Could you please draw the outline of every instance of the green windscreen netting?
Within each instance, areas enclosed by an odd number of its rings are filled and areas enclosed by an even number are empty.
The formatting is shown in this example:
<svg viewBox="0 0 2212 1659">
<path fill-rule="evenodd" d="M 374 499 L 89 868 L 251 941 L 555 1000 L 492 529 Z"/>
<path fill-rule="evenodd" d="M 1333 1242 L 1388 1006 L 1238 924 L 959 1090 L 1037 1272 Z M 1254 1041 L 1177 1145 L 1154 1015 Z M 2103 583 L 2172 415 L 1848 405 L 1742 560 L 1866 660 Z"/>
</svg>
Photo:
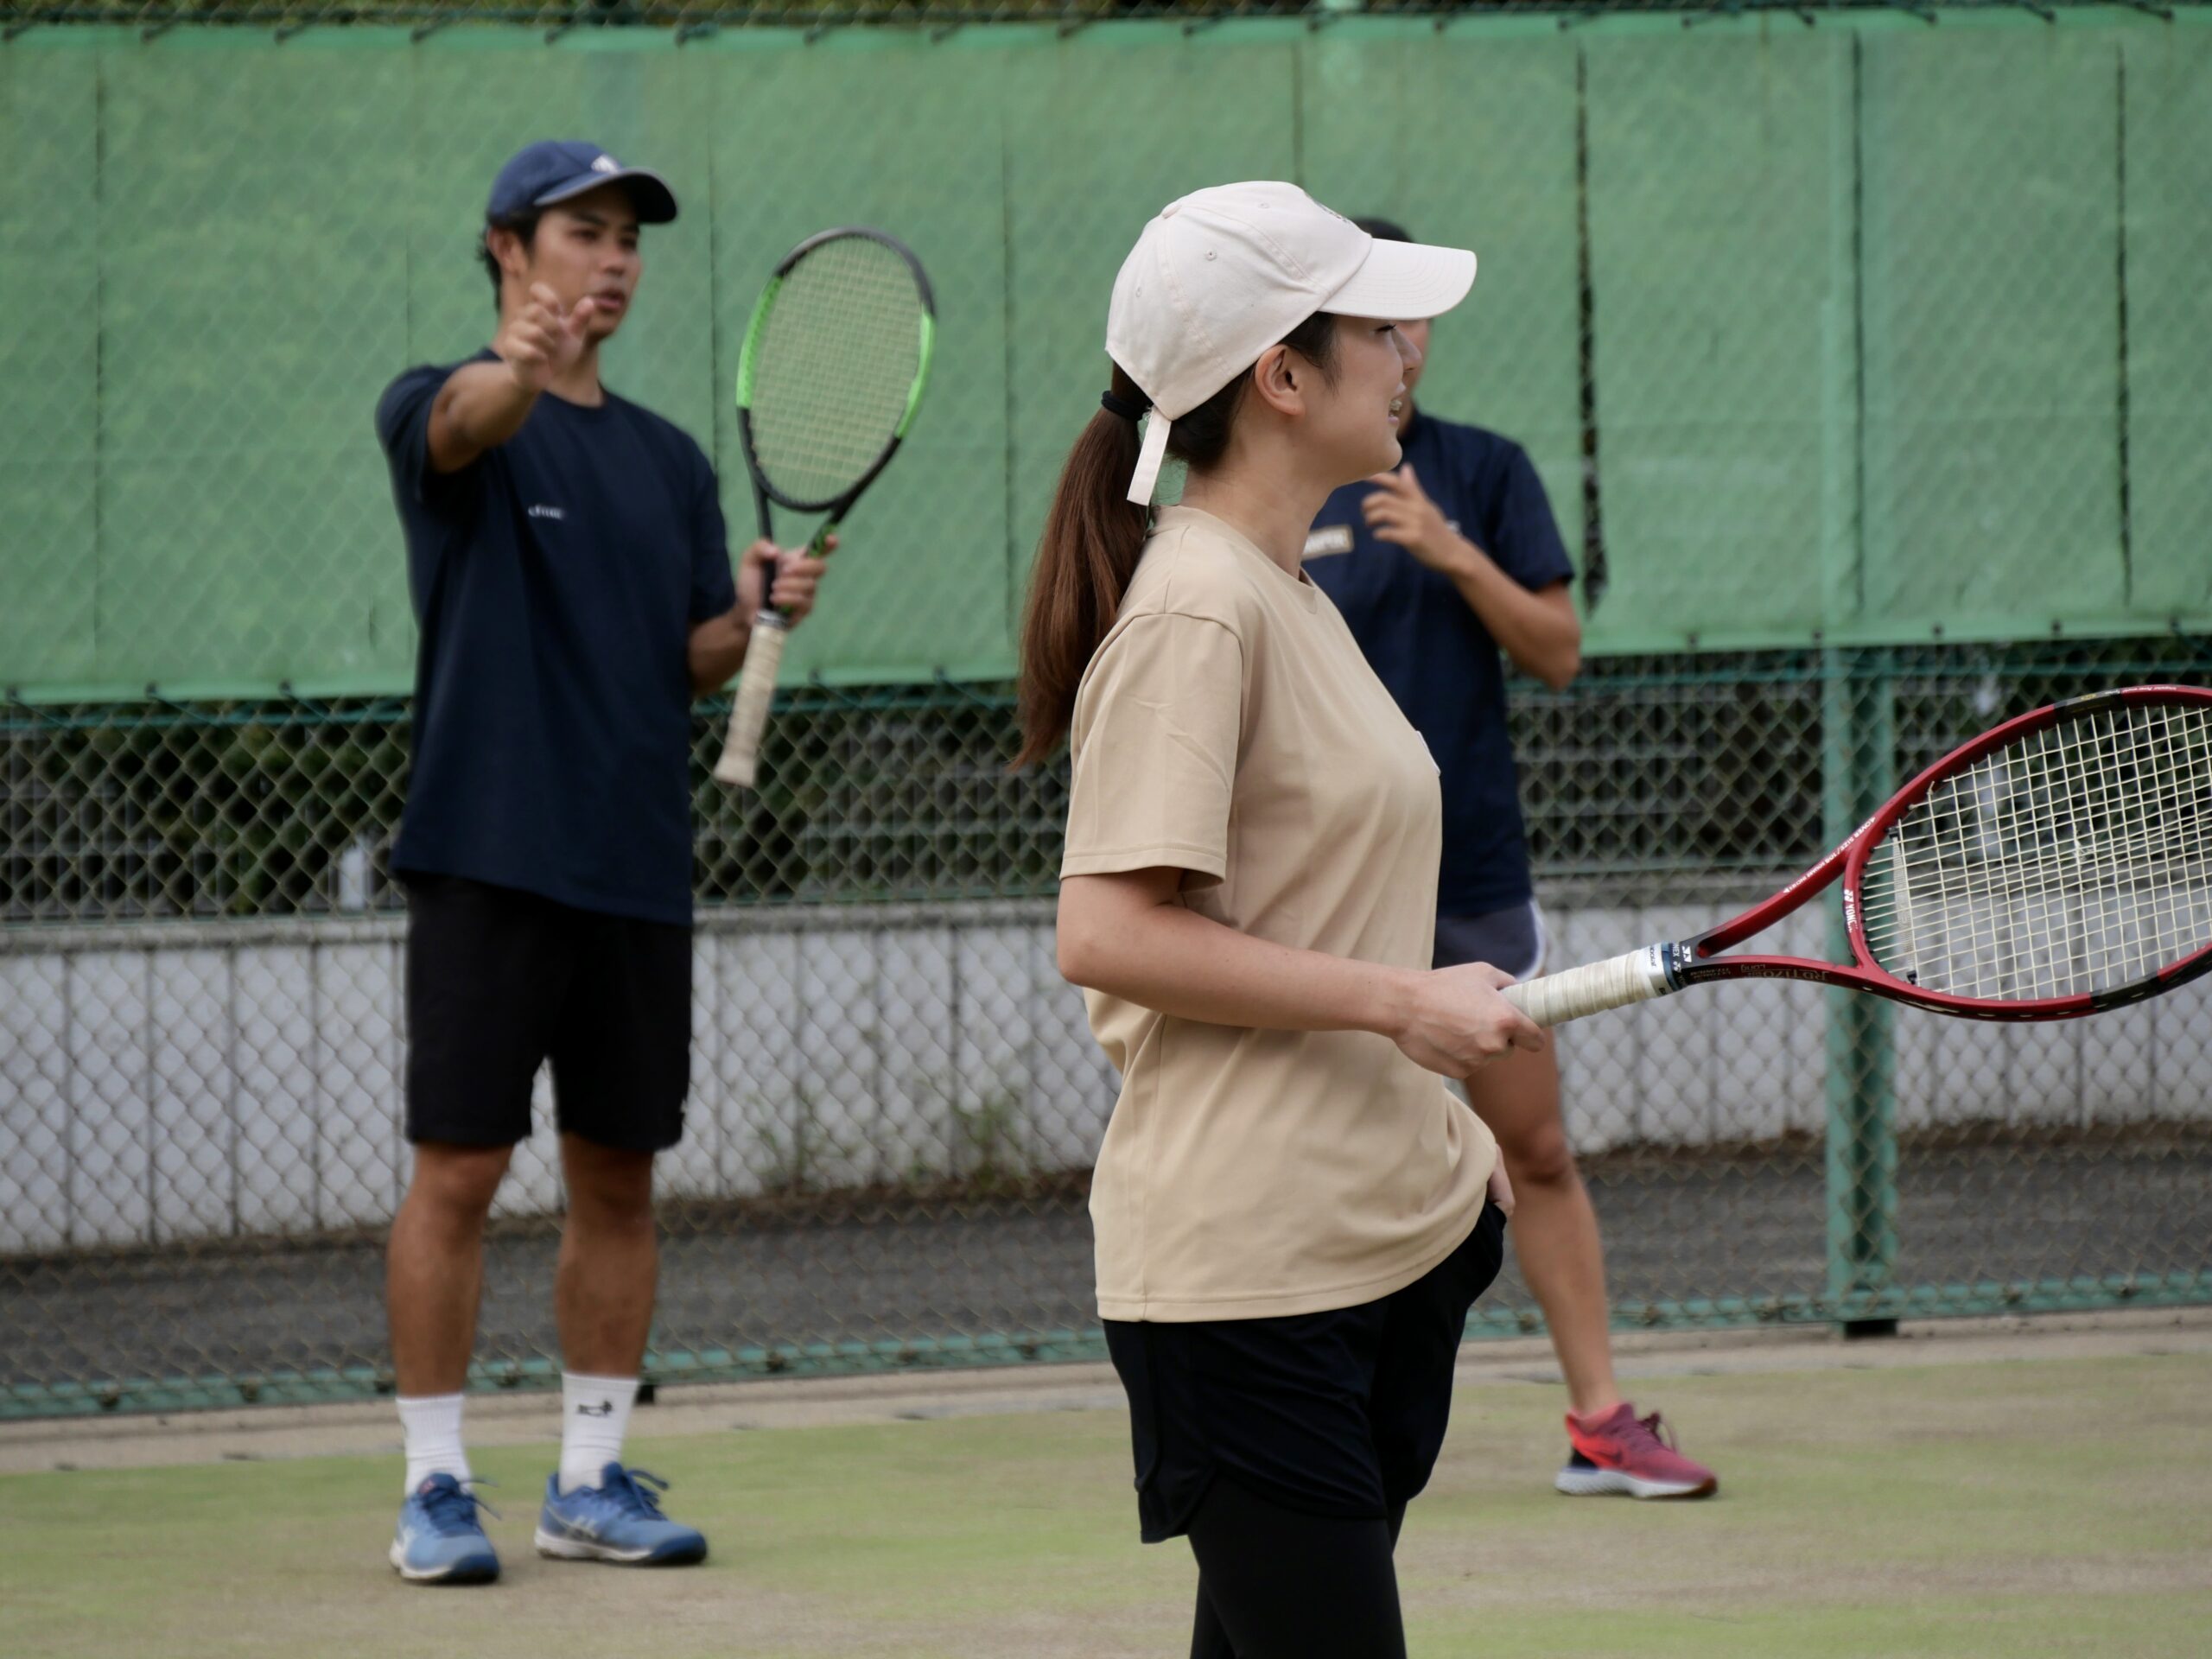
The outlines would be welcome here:
<svg viewBox="0 0 2212 1659">
<path fill-rule="evenodd" d="M 1022 577 L 1058 461 L 1103 384 L 1103 308 L 1113 271 L 1146 216 L 1178 193 L 1230 176 L 1290 176 L 1348 212 L 1384 212 L 1483 257 L 1471 302 L 1438 327 L 1425 403 L 1512 432 L 1535 455 L 1572 543 L 1602 578 L 1593 650 L 2155 630 L 2212 615 L 2212 570 L 2198 530 L 2212 506 L 2212 325 L 2199 273 L 2212 258 L 2212 29 L 2107 12 L 2011 22 L 1975 13 L 1930 28 L 1885 16 L 1559 29 L 1545 18 L 1344 19 L 1319 32 L 1294 21 L 963 30 L 589 30 L 313 29 L 302 32 L 31 29 L 0 47 L 0 297 L 16 327 L 0 427 L 0 681 L 26 691 L 397 690 L 408 683 L 412 626 L 370 409 L 391 373 L 474 350 L 493 319 L 471 245 L 490 175 L 520 143 L 548 132 L 586 134 L 670 177 L 686 213 L 648 236 L 646 286 L 607 365 L 613 385 L 679 420 L 717 456 L 740 536 L 750 530 L 728 397 L 738 333 L 774 260 L 804 234 L 836 222 L 883 225 L 918 250 L 940 296 L 940 367 L 906 455 L 865 505 L 821 615 L 795 639 L 787 675 L 865 683 L 1004 674 Z"/>
</svg>

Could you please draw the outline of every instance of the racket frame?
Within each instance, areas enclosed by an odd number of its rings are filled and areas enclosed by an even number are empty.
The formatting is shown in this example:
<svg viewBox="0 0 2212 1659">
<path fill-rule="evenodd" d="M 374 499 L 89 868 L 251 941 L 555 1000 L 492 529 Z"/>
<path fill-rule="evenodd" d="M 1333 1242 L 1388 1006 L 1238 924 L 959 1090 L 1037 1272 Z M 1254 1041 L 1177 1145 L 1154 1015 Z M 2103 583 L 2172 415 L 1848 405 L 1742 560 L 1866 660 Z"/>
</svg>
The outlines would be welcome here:
<svg viewBox="0 0 2212 1659">
<path fill-rule="evenodd" d="M 797 512 L 827 512 L 830 516 L 810 544 L 815 552 L 900 448 L 925 391 L 934 359 L 935 303 L 932 284 L 917 257 L 898 238 L 867 226 L 842 226 L 817 232 L 796 245 L 779 264 L 759 297 L 741 347 L 735 392 L 741 454 L 753 486 L 757 518 L 763 537 L 772 539 L 769 502 Z M 882 450 L 855 482 L 836 495 L 816 499 L 799 499 L 777 488 L 765 474 L 758 456 L 753 422 L 752 398 L 759 368 L 760 342 L 777 296 L 791 270 L 810 253 L 828 243 L 853 238 L 872 240 L 897 254 L 907 266 L 921 303 L 917 369 L 908 391 L 905 410 Z"/>
<path fill-rule="evenodd" d="M 1691 985 L 1728 979 L 1757 978 L 1807 981 L 1866 993 L 1945 1015 L 2009 1023 L 2076 1018 L 2145 1000 L 2212 972 L 2212 944 L 2125 985 L 2064 996 L 2003 1001 L 1968 997 L 1928 989 L 1892 974 L 1875 962 L 1866 931 L 1861 887 L 1867 864 L 1885 833 L 1941 782 L 2021 738 L 2070 719 L 2126 706 L 2178 701 L 2212 709 L 2212 690 L 2171 684 L 2151 684 L 2094 692 L 2050 704 L 2005 721 L 1947 753 L 1915 776 L 1834 849 L 1773 896 L 1692 938 L 1647 947 L 1648 972 L 1664 983 L 1646 995 L 1667 995 Z M 1775 954 L 1719 955 L 1789 916 L 1840 880 L 1846 929 L 1854 961 L 1848 964 Z"/>
<path fill-rule="evenodd" d="M 808 556 L 821 557 L 830 537 L 899 450 L 926 391 L 933 359 L 936 327 L 934 291 L 926 272 L 913 252 L 895 238 L 868 226 L 839 226 L 817 232 L 798 244 L 779 263 L 757 301 L 742 343 L 734 395 L 741 454 L 752 484 L 758 535 L 773 542 L 772 503 L 794 512 L 827 513 L 808 543 Z M 899 420 L 880 453 L 854 483 L 835 496 L 817 499 L 799 499 L 775 487 L 758 458 L 751 406 L 763 336 L 785 279 L 803 258 L 825 244 L 850 238 L 871 239 L 902 258 L 913 281 L 920 303 L 917 366 Z M 762 598 L 733 707 L 723 751 L 714 769 L 715 779 L 725 784 L 750 788 L 756 779 L 759 750 L 781 662 L 789 622 L 772 603 L 777 564 L 772 558 L 763 566 Z"/>
</svg>

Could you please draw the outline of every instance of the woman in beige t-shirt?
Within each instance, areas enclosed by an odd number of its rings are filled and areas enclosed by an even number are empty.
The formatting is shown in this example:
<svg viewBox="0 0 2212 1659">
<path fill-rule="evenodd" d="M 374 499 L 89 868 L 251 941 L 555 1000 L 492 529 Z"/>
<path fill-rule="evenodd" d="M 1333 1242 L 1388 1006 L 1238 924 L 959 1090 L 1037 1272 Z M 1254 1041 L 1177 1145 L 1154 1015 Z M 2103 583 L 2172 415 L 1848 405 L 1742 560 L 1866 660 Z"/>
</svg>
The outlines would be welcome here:
<svg viewBox="0 0 2212 1659">
<path fill-rule="evenodd" d="M 1039 555 L 1023 633 L 1024 761 L 1071 742 L 1072 788 L 1058 925 L 1061 970 L 1085 988 L 1094 1031 L 1122 1077 L 1092 1185 L 1100 1313 L 1131 1405 L 1142 1536 L 1188 1535 L 1201 1570 L 1193 1656 L 1395 1657 L 1405 1652 L 1390 1554 L 1406 1503 L 1424 1485 L 1440 1446 L 1466 1308 L 1496 1274 L 1510 1198 L 1490 1133 L 1443 1085 L 1540 1034 L 1496 993 L 1507 976 L 1483 964 L 1430 970 L 1440 814 L 1435 765 L 1300 563 L 1307 527 L 1332 489 L 1394 467 L 1405 365 L 1419 359 L 1393 320 L 1440 315 L 1464 297 L 1475 271 L 1471 253 L 1375 240 L 1287 183 L 1206 189 L 1173 203 L 1148 225 L 1116 281 L 1107 333 L 1113 386 L 1068 458 Z M 1148 513 L 1159 466 L 1171 452 L 1189 467 L 1180 505 Z"/>
</svg>

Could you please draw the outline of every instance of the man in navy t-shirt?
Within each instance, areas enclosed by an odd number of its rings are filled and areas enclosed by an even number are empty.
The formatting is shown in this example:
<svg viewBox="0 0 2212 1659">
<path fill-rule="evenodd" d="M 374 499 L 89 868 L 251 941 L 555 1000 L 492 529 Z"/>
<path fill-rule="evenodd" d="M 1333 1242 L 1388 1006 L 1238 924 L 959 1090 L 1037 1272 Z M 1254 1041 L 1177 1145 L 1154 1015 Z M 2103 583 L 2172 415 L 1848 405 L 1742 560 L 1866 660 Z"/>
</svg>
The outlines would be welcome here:
<svg viewBox="0 0 2212 1659">
<path fill-rule="evenodd" d="M 1502 653 L 1522 671 L 1557 690 L 1578 671 L 1581 630 L 1567 590 L 1573 573 L 1539 477 L 1519 444 L 1481 428 L 1447 423 L 1418 410 L 1414 396 L 1430 340 L 1427 319 L 1399 324 L 1414 349 L 1398 430 L 1404 456 L 1397 471 L 1333 493 L 1308 534 L 1305 569 L 1336 603 L 1375 670 L 1427 743 L 1440 772 L 1446 839 L 1440 872 L 1435 966 L 1483 960 L 1524 979 L 1541 970 L 1546 950 L 1535 899 L 1508 729 Z M 1612 1368 L 1602 1250 L 1595 1215 L 1562 1131 L 1556 1055 L 1548 1040 L 1540 1052 L 1509 1054 L 1466 1080 L 1470 1103 L 1497 1136 L 1518 1202 L 1511 1230 L 1523 1274 L 1543 1308 L 1570 1391 L 1570 1459 L 1554 1482 L 1562 1492 L 1688 1497 L 1716 1490 L 1712 1472 L 1675 1452 L 1621 1398 Z M 1361 227 L 1384 239 L 1412 239 L 1389 220 L 1362 219 Z"/>
<path fill-rule="evenodd" d="M 482 248 L 500 317 L 491 346 L 463 364 L 410 369 L 386 389 L 375 414 L 404 535 L 420 636 L 410 782 L 393 861 L 409 890 L 407 1128 L 415 1167 L 390 1241 L 388 1307 L 408 1469 L 391 1564 L 412 1581 L 480 1582 L 497 1577 L 499 1561 L 480 1525 L 460 1421 L 480 1287 L 482 1226 L 516 1142 L 529 1135 L 535 1072 L 550 1061 L 568 1205 L 555 1292 L 563 1364 L 563 1440 L 534 1535 L 539 1553 L 557 1559 L 673 1564 L 703 1559 L 706 1541 L 660 1513 L 655 1488 L 620 1463 L 650 1323 L 658 1269 L 652 1162 L 680 1136 L 690 1045 L 692 702 L 739 671 L 771 567 L 777 607 L 795 619 L 810 609 L 823 564 L 755 543 L 734 582 L 714 471 L 692 437 L 602 385 L 599 350 L 626 318 L 641 275 L 639 226 L 674 220 L 677 205 L 665 182 L 587 143 L 546 141 L 518 152 L 493 185 Z"/>
</svg>

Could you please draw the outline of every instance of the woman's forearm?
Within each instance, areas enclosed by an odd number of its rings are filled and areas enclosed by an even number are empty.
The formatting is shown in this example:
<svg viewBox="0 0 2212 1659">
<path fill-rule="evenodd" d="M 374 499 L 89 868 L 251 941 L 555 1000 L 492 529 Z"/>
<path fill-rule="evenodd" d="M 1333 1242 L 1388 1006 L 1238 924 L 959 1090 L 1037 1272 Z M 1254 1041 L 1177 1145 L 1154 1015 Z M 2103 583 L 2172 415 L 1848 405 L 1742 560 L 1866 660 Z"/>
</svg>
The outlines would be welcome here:
<svg viewBox="0 0 2212 1659">
<path fill-rule="evenodd" d="M 1275 1030 L 1357 1030 L 1395 1035 L 1409 1000 L 1409 971 L 1261 940 L 1168 902 L 1089 902 L 1078 883 L 1116 879 L 1076 877 L 1064 884 L 1058 936 L 1060 971 L 1075 982 L 1173 1016 L 1217 1024 Z"/>
<path fill-rule="evenodd" d="M 1260 939 L 1198 915 L 1176 900 L 1182 871 L 1165 868 L 1063 880 L 1058 913 L 1058 963 L 1064 976 L 1078 984 L 1177 1018 L 1236 1027 L 1285 1031 L 1361 1031 L 1388 1036 L 1413 1061 L 1443 1076 L 1463 1077 L 1513 1047 L 1536 1049 L 1543 1041 L 1539 1029 L 1497 993 L 1510 976 L 1483 963 L 1425 972 L 1346 958 Z"/>
</svg>

